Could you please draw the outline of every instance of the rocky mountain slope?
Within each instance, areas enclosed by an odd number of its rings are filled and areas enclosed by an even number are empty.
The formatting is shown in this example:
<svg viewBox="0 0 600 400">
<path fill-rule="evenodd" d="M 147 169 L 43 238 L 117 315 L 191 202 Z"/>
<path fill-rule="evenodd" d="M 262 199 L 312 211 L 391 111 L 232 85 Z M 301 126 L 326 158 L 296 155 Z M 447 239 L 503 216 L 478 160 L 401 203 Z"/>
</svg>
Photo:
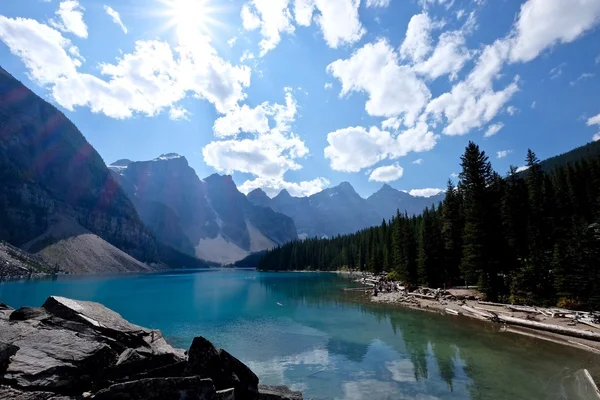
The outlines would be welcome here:
<svg viewBox="0 0 600 400">
<path fill-rule="evenodd" d="M 160 332 L 132 324 L 101 304 L 53 296 L 48 298 L 41 308 L 25 307 L 15 310 L 0 302 L 0 399 L 59 400 L 90 398 L 98 400 L 111 399 L 132 400 L 136 399 L 157 400 L 169 399 L 212 400 L 244 399 L 251 400 L 302 400 L 302 393 L 291 391 L 286 387 L 259 386 L 259 378 L 243 363 L 223 349 L 217 350 L 211 342 L 200 336 L 194 339 L 188 352 L 171 347 Z"/>
<path fill-rule="evenodd" d="M 362 198 L 347 181 L 337 186 L 327 189 L 308 197 L 292 197 L 286 190 L 282 190 L 278 195 L 271 199 L 260 189 L 256 189 L 247 195 L 248 200 L 253 204 L 271 208 L 276 211 L 291 217 L 296 224 L 299 236 L 304 237 L 330 237 L 340 234 L 352 233 L 368 227 L 381 224 L 383 219 L 389 220 L 398 210 L 412 214 L 418 214 L 427 206 L 438 203 L 444 198 L 443 194 L 429 198 L 412 196 L 385 185 L 377 192 L 366 199 Z"/>
<path fill-rule="evenodd" d="M 445 198 L 445 193 L 441 193 L 430 197 L 423 197 L 413 196 L 405 192 L 397 190 L 386 184 L 384 184 L 381 189 L 370 196 L 366 199 L 367 203 L 383 217 L 387 219 L 391 218 L 398 210 L 402 213 L 406 212 L 409 215 L 418 215 L 427 207 L 434 205 L 437 207 L 441 201 Z"/>
<path fill-rule="evenodd" d="M 241 259 L 253 252 L 264 250 L 297 238 L 296 228 L 292 219 L 269 208 L 254 205 L 239 191 L 230 176 L 213 175 L 201 181 L 185 158 L 176 154 L 165 154 L 151 161 L 135 162 L 121 160 L 109 166 L 115 176 L 134 203 L 142 219 L 155 233 L 159 239 L 188 254 L 219 263 L 231 263 Z"/>
<path fill-rule="evenodd" d="M 108 170 L 100 156 L 74 125 L 64 114 L 32 92 L 0 67 L 0 239 L 20 247 L 28 243 L 36 243 L 35 250 L 51 265 L 58 264 L 73 250 L 92 243 L 87 239 L 61 247 L 60 251 L 43 251 L 46 244 L 54 244 L 67 238 L 76 237 L 82 233 L 95 235 L 93 242 L 94 250 L 79 259 L 101 265 L 106 255 L 110 253 L 113 260 L 134 258 L 141 261 L 126 263 L 125 270 L 148 270 L 147 264 L 169 264 L 173 267 L 207 265 L 194 259 L 184 257 L 158 242 L 148 228 L 142 223 L 132 203 Z M 73 221 L 73 230 L 66 232 L 61 224 L 65 220 Z M 57 238 L 47 232 L 61 233 Z M 87 256 L 98 257 L 94 260 L 86 259 Z"/>
<path fill-rule="evenodd" d="M 49 274 L 55 271 L 55 268 L 45 263 L 41 257 L 36 257 L 29 254 L 21 249 L 4 242 L 0 241 L 0 280 L 7 278 L 17 278 Z"/>
</svg>

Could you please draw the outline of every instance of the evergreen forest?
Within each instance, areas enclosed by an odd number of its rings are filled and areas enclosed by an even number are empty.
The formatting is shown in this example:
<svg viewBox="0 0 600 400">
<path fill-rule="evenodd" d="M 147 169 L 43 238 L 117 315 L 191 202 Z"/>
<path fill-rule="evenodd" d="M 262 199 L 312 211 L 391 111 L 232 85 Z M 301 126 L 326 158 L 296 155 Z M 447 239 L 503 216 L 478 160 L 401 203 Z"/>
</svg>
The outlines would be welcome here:
<svg viewBox="0 0 600 400">
<path fill-rule="evenodd" d="M 259 262 L 260 270 L 324 270 L 353 269 L 376 273 L 385 272 L 408 285 L 423 285 L 436 288 L 476 284 L 488 300 L 509 302 L 517 304 L 554 305 L 576 309 L 600 309 L 600 159 L 596 142 L 542 163 L 530 149 L 526 156 L 526 169 L 511 168 L 504 178 L 494 171 L 487 155 L 475 143 L 470 142 L 461 158 L 462 171 L 457 182 L 448 181 L 445 200 L 426 209 L 418 217 L 399 212 L 389 221 L 383 220 L 381 225 L 352 234 L 326 239 L 311 239 L 295 241 L 266 252 Z"/>
</svg>

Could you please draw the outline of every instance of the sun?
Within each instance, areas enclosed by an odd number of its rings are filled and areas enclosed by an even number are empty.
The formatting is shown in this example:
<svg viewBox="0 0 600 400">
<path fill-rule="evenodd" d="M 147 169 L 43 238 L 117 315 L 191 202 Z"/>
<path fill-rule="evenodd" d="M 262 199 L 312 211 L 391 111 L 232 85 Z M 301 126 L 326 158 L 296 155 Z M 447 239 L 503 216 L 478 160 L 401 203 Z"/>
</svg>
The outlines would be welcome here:
<svg viewBox="0 0 600 400">
<path fill-rule="evenodd" d="M 168 28 L 174 28 L 185 32 L 198 31 L 204 34 L 211 34 L 211 27 L 220 24 L 214 17 L 215 13 L 219 10 L 217 7 L 211 4 L 211 0 L 159 0 L 166 8 L 160 12 L 167 20 L 166 24 Z"/>
</svg>

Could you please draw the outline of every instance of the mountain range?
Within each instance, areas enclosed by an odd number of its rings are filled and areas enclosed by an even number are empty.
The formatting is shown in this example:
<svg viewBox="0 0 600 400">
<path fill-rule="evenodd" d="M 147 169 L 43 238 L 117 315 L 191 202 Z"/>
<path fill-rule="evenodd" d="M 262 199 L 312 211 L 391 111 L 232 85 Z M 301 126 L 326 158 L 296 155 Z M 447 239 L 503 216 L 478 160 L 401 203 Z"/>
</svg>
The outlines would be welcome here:
<svg viewBox="0 0 600 400">
<path fill-rule="evenodd" d="M 170 152 L 150 161 L 134 162 L 127 160 L 120 160 L 110 165 L 113 175 L 132 200 L 142 220 L 154 233 L 158 239 L 187 254 L 218 263 L 231 263 L 243 258 L 251 253 L 271 248 L 297 238 L 296 226 L 290 217 L 274 211 L 270 208 L 254 205 L 238 190 L 231 176 L 212 175 L 201 181 L 184 157 Z"/>
<path fill-rule="evenodd" d="M 238 190 L 231 176 L 213 175 L 201 180 L 182 155 L 168 153 L 149 161 L 119 160 L 107 167 L 102 159 L 77 128 L 64 114 L 35 94 L 0 67 L 0 239 L 32 254 L 50 269 L 76 273 L 95 272 L 151 271 L 162 268 L 207 267 L 211 262 L 221 264 L 233 263 L 247 256 L 302 237 L 329 236 L 352 232 L 381 223 L 382 219 L 388 219 L 398 211 L 418 214 L 426 205 L 438 202 L 441 198 L 417 198 L 386 186 L 365 200 L 346 182 L 308 197 L 294 198 L 285 190 L 272 199 L 259 189 L 245 195 Z"/>
<path fill-rule="evenodd" d="M 37 255 L 50 265 L 58 265 L 63 272 L 108 272 L 143 271 L 174 267 L 207 267 L 207 263 L 184 254 L 158 241 L 140 219 L 132 202 L 108 169 L 100 156 L 71 121 L 64 114 L 32 92 L 7 72 L 0 67 L 0 239 Z"/>
<path fill-rule="evenodd" d="M 399 211 L 411 215 L 420 213 L 427 207 L 433 204 L 438 205 L 444 198 L 444 192 L 428 198 L 413 196 L 407 193 L 397 190 L 386 184 L 377 192 L 365 199 L 360 196 L 348 182 L 343 182 L 336 186 L 307 197 L 292 197 L 287 190 L 283 190 L 276 196 L 270 199 L 262 189 L 255 189 L 246 196 L 254 204 L 271 208 L 276 211 L 292 217 L 298 230 L 299 237 L 331 237 L 341 234 L 352 233 L 365 228 L 380 224 L 384 219 L 388 220 Z"/>
</svg>

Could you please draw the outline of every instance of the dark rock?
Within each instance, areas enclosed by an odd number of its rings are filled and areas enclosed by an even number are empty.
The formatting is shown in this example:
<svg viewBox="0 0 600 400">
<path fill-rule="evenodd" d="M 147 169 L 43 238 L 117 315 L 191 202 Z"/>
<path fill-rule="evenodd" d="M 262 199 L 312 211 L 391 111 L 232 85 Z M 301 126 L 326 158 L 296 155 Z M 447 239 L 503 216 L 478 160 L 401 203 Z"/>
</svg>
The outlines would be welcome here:
<svg viewBox="0 0 600 400">
<path fill-rule="evenodd" d="M 15 311 L 10 315 L 9 320 L 14 321 L 39 320 L 38 321 L 51 317 L 50 315 L 44 308 L 30 307 L 23 307 Z"/>
<path fill-rule="evenodd" d="M 155 354 L 143 354 L 133 349 L 129 348 L 124 351 L 118 358 L 116 365 L 106 371 L 107 378 L 112 379 L 117 379 L 125 377 L 131 377 L 160 368 L 165 372 L 170 371 L 166 368 L 182 362 L 178 355 L 169 353 Z M 164 375 L 160 377 L 177 376 L 181 376 L 182 374 Z"/>
<path fill-rule="evenodd" d="M 188 352 L 188 364 L 186 370 L 186 374 L 191 375 L 198 375 L 204 377 L 210 377 L 213 381 L 217 389 L 225 389 L 233 387 L 235 382 L 231 375 L 227 376 L 226 375 L 219 353 L 212 343 L 203 337 L 195 337 Z"/>
<path fill-rule="evenodd" d="M 12 344 L 0 342 L 0 374 L 3 374 L 6 370 L 8 366 L 10 361 L 10 357 L 12 357 L 18 351 L 19 347 Z"/>
<path fill-rule="evenodd" d="M 211 380 L 195 376 L 193 377 L 157 378 L 145 379 L 112 385 L 108 388 L 100 391 L 92 398 L 95 400 L 103 400 L 107 399 L 114 400 L 178 400 L 184 399 L 211 400 L 215 398 L 215 389 Z"/>
<path fill-rule="evenodd" d="M 14 310 L 13 308 L 1 302 L 0 303 L 0 310 Z"/>
<path fill-rule="evenodd" d="M 55 393 L 49 392 L 33 391 L 27 392 L 5 386 L 0 386 L 0 399 L 7 400 L 62 400 L 77 399 L 74 397 L 69 397 L 57 395 Z"/>
<path fill-rule="evenodd" d="M 115 362 L 117 354 L 107 345 L 88 337 L 81 337 L 74 332 L 60 329 L 47 329 L 34 326 L 27 322 L 12 322 L 8 328 L 4 327 L 0 332 L 17 340 L 10 341 L 19 348 L 12 357 L 4 375 L 4 381 L 25 388 L 48 390 L 68 394 L 80 393 L 90 387 L 93 380 L 102 373 L 103 369 Z"/>
<path fill-rule="evenodd" d="M 216 392 L 215 399 L 216 400 L 235 400 L 236 396 L 236 392 L 234 388 L 229 388 L 231 389 L 227 389 L 221 390 Z M 238 399 L 245 399 L 245 397 L 238 396 Z"/>
<path fill-rule="evenodd" d="M 14 310 L 12 307 L 8 306 L 5 304 L 0 302 L 0 320 L 4 319 L 7 320 L 11 317 L 10 316 Z"/>
<path fill-rule="evenodd" d="M 128 380 L 135 380 L 151 378 L 168 377 L 180 377 L 185 376 L 185 372 L 187 367 L 187 361 L 180 361 L 173 364 L 163 366 L 140 373 L 136 375 L 130 376 Z"/>
<path fill-rule="evenodd" d="M 246 365 L 223 349 L 222 348 L 219 352 L 220 359 L 225 373 L 233 376 L 235 391 L 237 397 L 245 399 L 258 399 L 258 387 L 259 379 Z"/>
<path fill-rule="evenodd" d="M 302 392 L 297 392 L 291 391 L 287 386 L 283 386 L 259 385 L 259 400 L 303 400 Z"/>
</svg>

